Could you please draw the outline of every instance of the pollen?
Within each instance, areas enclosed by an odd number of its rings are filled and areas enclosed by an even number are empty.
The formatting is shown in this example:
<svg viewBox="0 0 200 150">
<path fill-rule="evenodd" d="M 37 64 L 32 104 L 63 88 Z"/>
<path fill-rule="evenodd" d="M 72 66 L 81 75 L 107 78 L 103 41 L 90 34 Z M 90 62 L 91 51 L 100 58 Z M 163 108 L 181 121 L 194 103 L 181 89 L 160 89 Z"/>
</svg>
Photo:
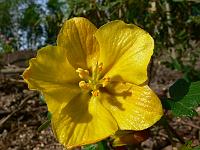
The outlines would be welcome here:
<svg viewBox="0 0 200 150">
<path fill-rule="evenodd" d="M 100 73 L 103 69 L 103 63 L 100 63 L 98 66 L 98 70 Z"/>
<path fill-rule="evenodd" d="M 108 77 L 104 78 L 103 79 L 102 86 L 105 87 L 109 84 L 110 80 L 110 78 Z"/>
<path fill-rule="evenodd" d="M 87 83 L 84 81 L 80 81 L 79 83 L 79 87 L 83 89 L 87 89 L 86 90 L 90 89 L 90 87 L 89 83 Z"/>
<path fill-rule="evenodd" d="M 100 91 L 99 90 L 95 90 L 91 92 L 93 96 L 97 97 L 98 95 L 99 97 Z"/>
<path fill-rule="evenodd" d="M 81 69 L 83 68 L 79 68 L 75 71 L 78 73 L 79 73 L 79 77 L 82 79 L 87 79 L 89 76 L 89 71 L 87 70 Z"/>
<path fill-rule="evenodd" d="M 81 79 L 81 81 L 79 83 L 79 87 L 82 89 L 87 90 L 87 91 L 92 93 L 92 95 L 96 97 L 97 95 L 98 97 L 100 93 L 100 89 L 105 87 L 110 83 L 111 79 L 108 77 L 101 78 L 102 73 L 103 69 L 103 63 L 98 63 L 97 61 L 95 68 L 94 66 L 91 72 L 91 73 L 87 70 L 85 70 L 81 68 L 76 69 L 76 71 Z"/>
</svg>

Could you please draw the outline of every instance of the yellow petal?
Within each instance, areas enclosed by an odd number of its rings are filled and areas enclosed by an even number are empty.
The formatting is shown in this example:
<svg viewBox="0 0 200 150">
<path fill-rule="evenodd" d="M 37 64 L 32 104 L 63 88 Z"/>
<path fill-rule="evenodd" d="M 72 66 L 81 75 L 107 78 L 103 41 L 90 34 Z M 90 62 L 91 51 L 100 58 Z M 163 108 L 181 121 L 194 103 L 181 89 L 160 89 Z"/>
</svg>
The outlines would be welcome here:
<svg viewBox="0 0 200 150">
<path fill-rule="evenodd" d="M 57 45 L 66 48 L 68 51 L 68 56 L 67 56 L 70 63 L 76 68 L 81 68 L 85 69 L 89 68 L 93 65 L 94 61 L 96 63 L 98 55 L 98 44 L 94 36 L 92 35 L 95 33 L 97 29 L 90 21 L 84 18 L 80 17 L 76 17 L 66 21 L 65 22 L 58 36 L 57 41 Z"/>
<path fill-rule="evenodd" d="M 147 85 L 143 86 L 139 86 L 131 84 L 125 83 L 119 83 L 117 84 L 113 84 L 107 92 L 109 94 L 104 93 L 102 98 L 102 102 L 105 108 L 109 110 L 116 120 L 120 129 L 123 130 L 142 130 L 147 128 L 151 126 L 159 120 L 163 114 L 162 106 L 160 100 Z"/>
<path fill-rule="evenodd" d="M 24 80 L 28 83 L 30 89 L 44 90 L 48 90 L 49 88 L 53 88 L 61 86 L 63 86 L 67 83 L 78 83 L 79 78 L 74 68 L 68 62 L 66 54 L 67 54 L 66 50 L 60 47 L 50 46 L 46 46 L 38 51 L 36 58 L 31 59 L 29 63 L 29 67 L 24 71 L 23 76 Z"/>
<path fill-rule="evenodd" d="M 98 98 L 99 97 L 94 97 L 90 98 L 90 95 L 87 93 L 83 94 L 81 94 L 73 98 L 62 111 L 60 114 L 56 114 L 56 113 L 52 115 L 52 124 L 53 130 L 60 143 L 62 143 L 65 147 L 70 148 L 77 146 L 94 143 L 101 140 L 106 138 L 113 134 L 117 131 L 118 127 L 116 122 L 109 112 L 102 106 Z"/>
<path fill-rule="evenodd" d="M 146 32 L 140 28 L 132 24 L 127 24 L 122 21 L 115 21 L 108 23 L 98 29 L 95 35 L 99 43 L 100 47 L 100 55 L 99 62 L 104 64 L 104 74 L 107 73 L 106 76 L 111 77 L 113 81 L 118 80 L 116 81 L 123 80 L 132 83 L 139 84 L 144 83 L 147 79 L 147 66 L 150 60 L 152 53 L 153 55 L 154 42 L 151 36 Z"/>
<path fill-rule="evenodd" d="M 78 87 L 78 83 L 80 79 L 77 74 L 75 70 L 69 63 L 66 56 L 67 52 L 66 50 L 60 47 L 51 46 L 47 46 L 39 50 L 37 54 L 37 57 L 30 60 L 30 64 L 29 68 L 27 68 L 23 74 L 23 79 L 27 82 L 30 89 L 35 89 L 40 91 L 44 94 L 45 100 L 48 106 L 48 110 L 53 113 L 55 112 L 59 114 L 61 108 L 65 107 L 70 100 L 81 92 L 80 88 Z"/>
<path fill-rule="evenodd" d="M 46 103 L 48 107 L 48 111 L 52 112 L 50 113 L 55 113 L 59 114 L 65 106 L 69 103 L 72 98 L 80 94 L 81 92 L 80 87 L 76 86 L 78 85 L 70 84 L 66 84 L 65 86 L 61 86 L 53 88 L 49 88 L 48 90 L 45 90 L 42 92 L 44 96 L 45 100 Z"/>
</svg>

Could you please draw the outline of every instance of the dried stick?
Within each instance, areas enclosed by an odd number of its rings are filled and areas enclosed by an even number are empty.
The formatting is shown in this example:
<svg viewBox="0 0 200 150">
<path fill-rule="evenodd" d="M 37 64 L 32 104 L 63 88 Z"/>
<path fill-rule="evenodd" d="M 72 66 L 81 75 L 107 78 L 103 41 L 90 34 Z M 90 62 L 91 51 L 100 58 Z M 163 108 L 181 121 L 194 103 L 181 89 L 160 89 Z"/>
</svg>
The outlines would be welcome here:
<svg viewBox="0 0 200 150">
<path fill-rule="evenodd" d="M 8 68 L 6 69 L 2 69 L 1 68 L 0 73 L 4 74 L 8 74 L 21 73 L 26 69 L 24 68 Z"/>
</svg>

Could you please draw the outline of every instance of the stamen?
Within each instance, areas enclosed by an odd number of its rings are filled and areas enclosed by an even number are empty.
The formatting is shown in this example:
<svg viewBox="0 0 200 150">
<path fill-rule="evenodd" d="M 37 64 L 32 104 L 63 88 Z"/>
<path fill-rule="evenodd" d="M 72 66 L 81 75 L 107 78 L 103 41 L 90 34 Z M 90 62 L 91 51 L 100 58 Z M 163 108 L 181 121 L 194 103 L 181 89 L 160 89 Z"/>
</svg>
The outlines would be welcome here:
<svg viewBox="0 0 200 150">
<path fill-rule="evenodd" d="M 104 78 L 103 77 L 103 81 L 102 86 L 104 87 L 108 85 L 110 81 L 110 78 L 108 77 Z"/>
<path fill-rule="evenodd" d="M 84 81 L 80 81 L 79 83 L 79 87 L 81 87 L 83 89 L 88 89 L 86 90 L 90 89 L 90 87 L 89 83 L 87 83 Z"/>
<path fill-rule="evenodd" d="M 99 88 L 102 87 L 106 87 L 109 83 L 111 79 L 108 77 L 102 79 L 101 74 L 102 76 L 103 64 L 104 63 L 100 63 L 100 64 L 97 62 L 95 67 L 91 69 L 93 70 L 92 71 L 91 73 L 92 77 L 89 76 L 90 74 L 88 70 L 85 70 L 81 68 L 78 68 L 76 71 L 81 79 L 83 79 L 83 80 L 79 82 L 79 87 L 88 91 L 88 90 L 91 91 L 92 95 L 96 97 L 97 95 L 98 97 L 100 93 Z"/>
<path fill-rule="evenodd" d="M 75 71 L 78 73 L 79 73 L 79 77 L 82 79 L 88 79 L 89 75 L 89 71 L 87 70 L 81 69 L 83 68 L 79 68 Z"/>
<path fill-rule="evenodd" d="M 91 92 L 93 96 L 97 97 L 98 96 L 99 96 L 100 91 L 99 90 L 95 90 Z"/>
<path fill-rule="evenodd" d="M 103 63 L 100 63 L 98 66 L 98 70 L 100 73 L 103 69 Z"/>
</svg>

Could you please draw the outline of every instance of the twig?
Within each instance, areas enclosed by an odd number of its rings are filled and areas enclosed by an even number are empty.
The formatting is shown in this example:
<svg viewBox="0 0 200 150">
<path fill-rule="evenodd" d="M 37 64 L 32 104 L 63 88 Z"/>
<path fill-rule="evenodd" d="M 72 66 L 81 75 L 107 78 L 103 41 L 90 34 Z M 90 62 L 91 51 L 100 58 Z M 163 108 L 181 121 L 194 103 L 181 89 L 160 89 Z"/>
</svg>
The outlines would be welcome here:
<svg viewBox="0 0 200 150">
<path fill-rule="evenodd" d="M 159 132 L 158 134 L 164 137 L 164 138 L 168 138 L 170 137 L 166 134 Z"/>
<path fill-rule="evenodd" d="M 21 79 L 17 79 L 9 78 L 8 81 L 19 83 L 25 83 L 25 81 Z"/>
<path fill-rule="evenodd" d="M 200 127 L 192 123 L 188 122 L 181 121 L 182 124 L 187 125 L 200 130 Z"/>
<path fill-rule="evenodd" d="M 1 68 L 0 73 L 7 74 L 20 73 L 21 73 L 26 69 L 24 68 L 8 68 L 6 69 L 2 69 Z"/>
<path fill-rule="evenodd" d="M 0 122 L 0 129 L 2 127 L 5 122 L 17 112 L 21 110 L 25 104 L 27 100 L 28 100 L 38 95 L 38 93 L 34 93 L 36 92 L 32 93 L 32 94 L 25 97 L 21 102 L 18 108 L 18 109 L 15 110 L 7 116 L 1 119 Z"/>
</svg>

